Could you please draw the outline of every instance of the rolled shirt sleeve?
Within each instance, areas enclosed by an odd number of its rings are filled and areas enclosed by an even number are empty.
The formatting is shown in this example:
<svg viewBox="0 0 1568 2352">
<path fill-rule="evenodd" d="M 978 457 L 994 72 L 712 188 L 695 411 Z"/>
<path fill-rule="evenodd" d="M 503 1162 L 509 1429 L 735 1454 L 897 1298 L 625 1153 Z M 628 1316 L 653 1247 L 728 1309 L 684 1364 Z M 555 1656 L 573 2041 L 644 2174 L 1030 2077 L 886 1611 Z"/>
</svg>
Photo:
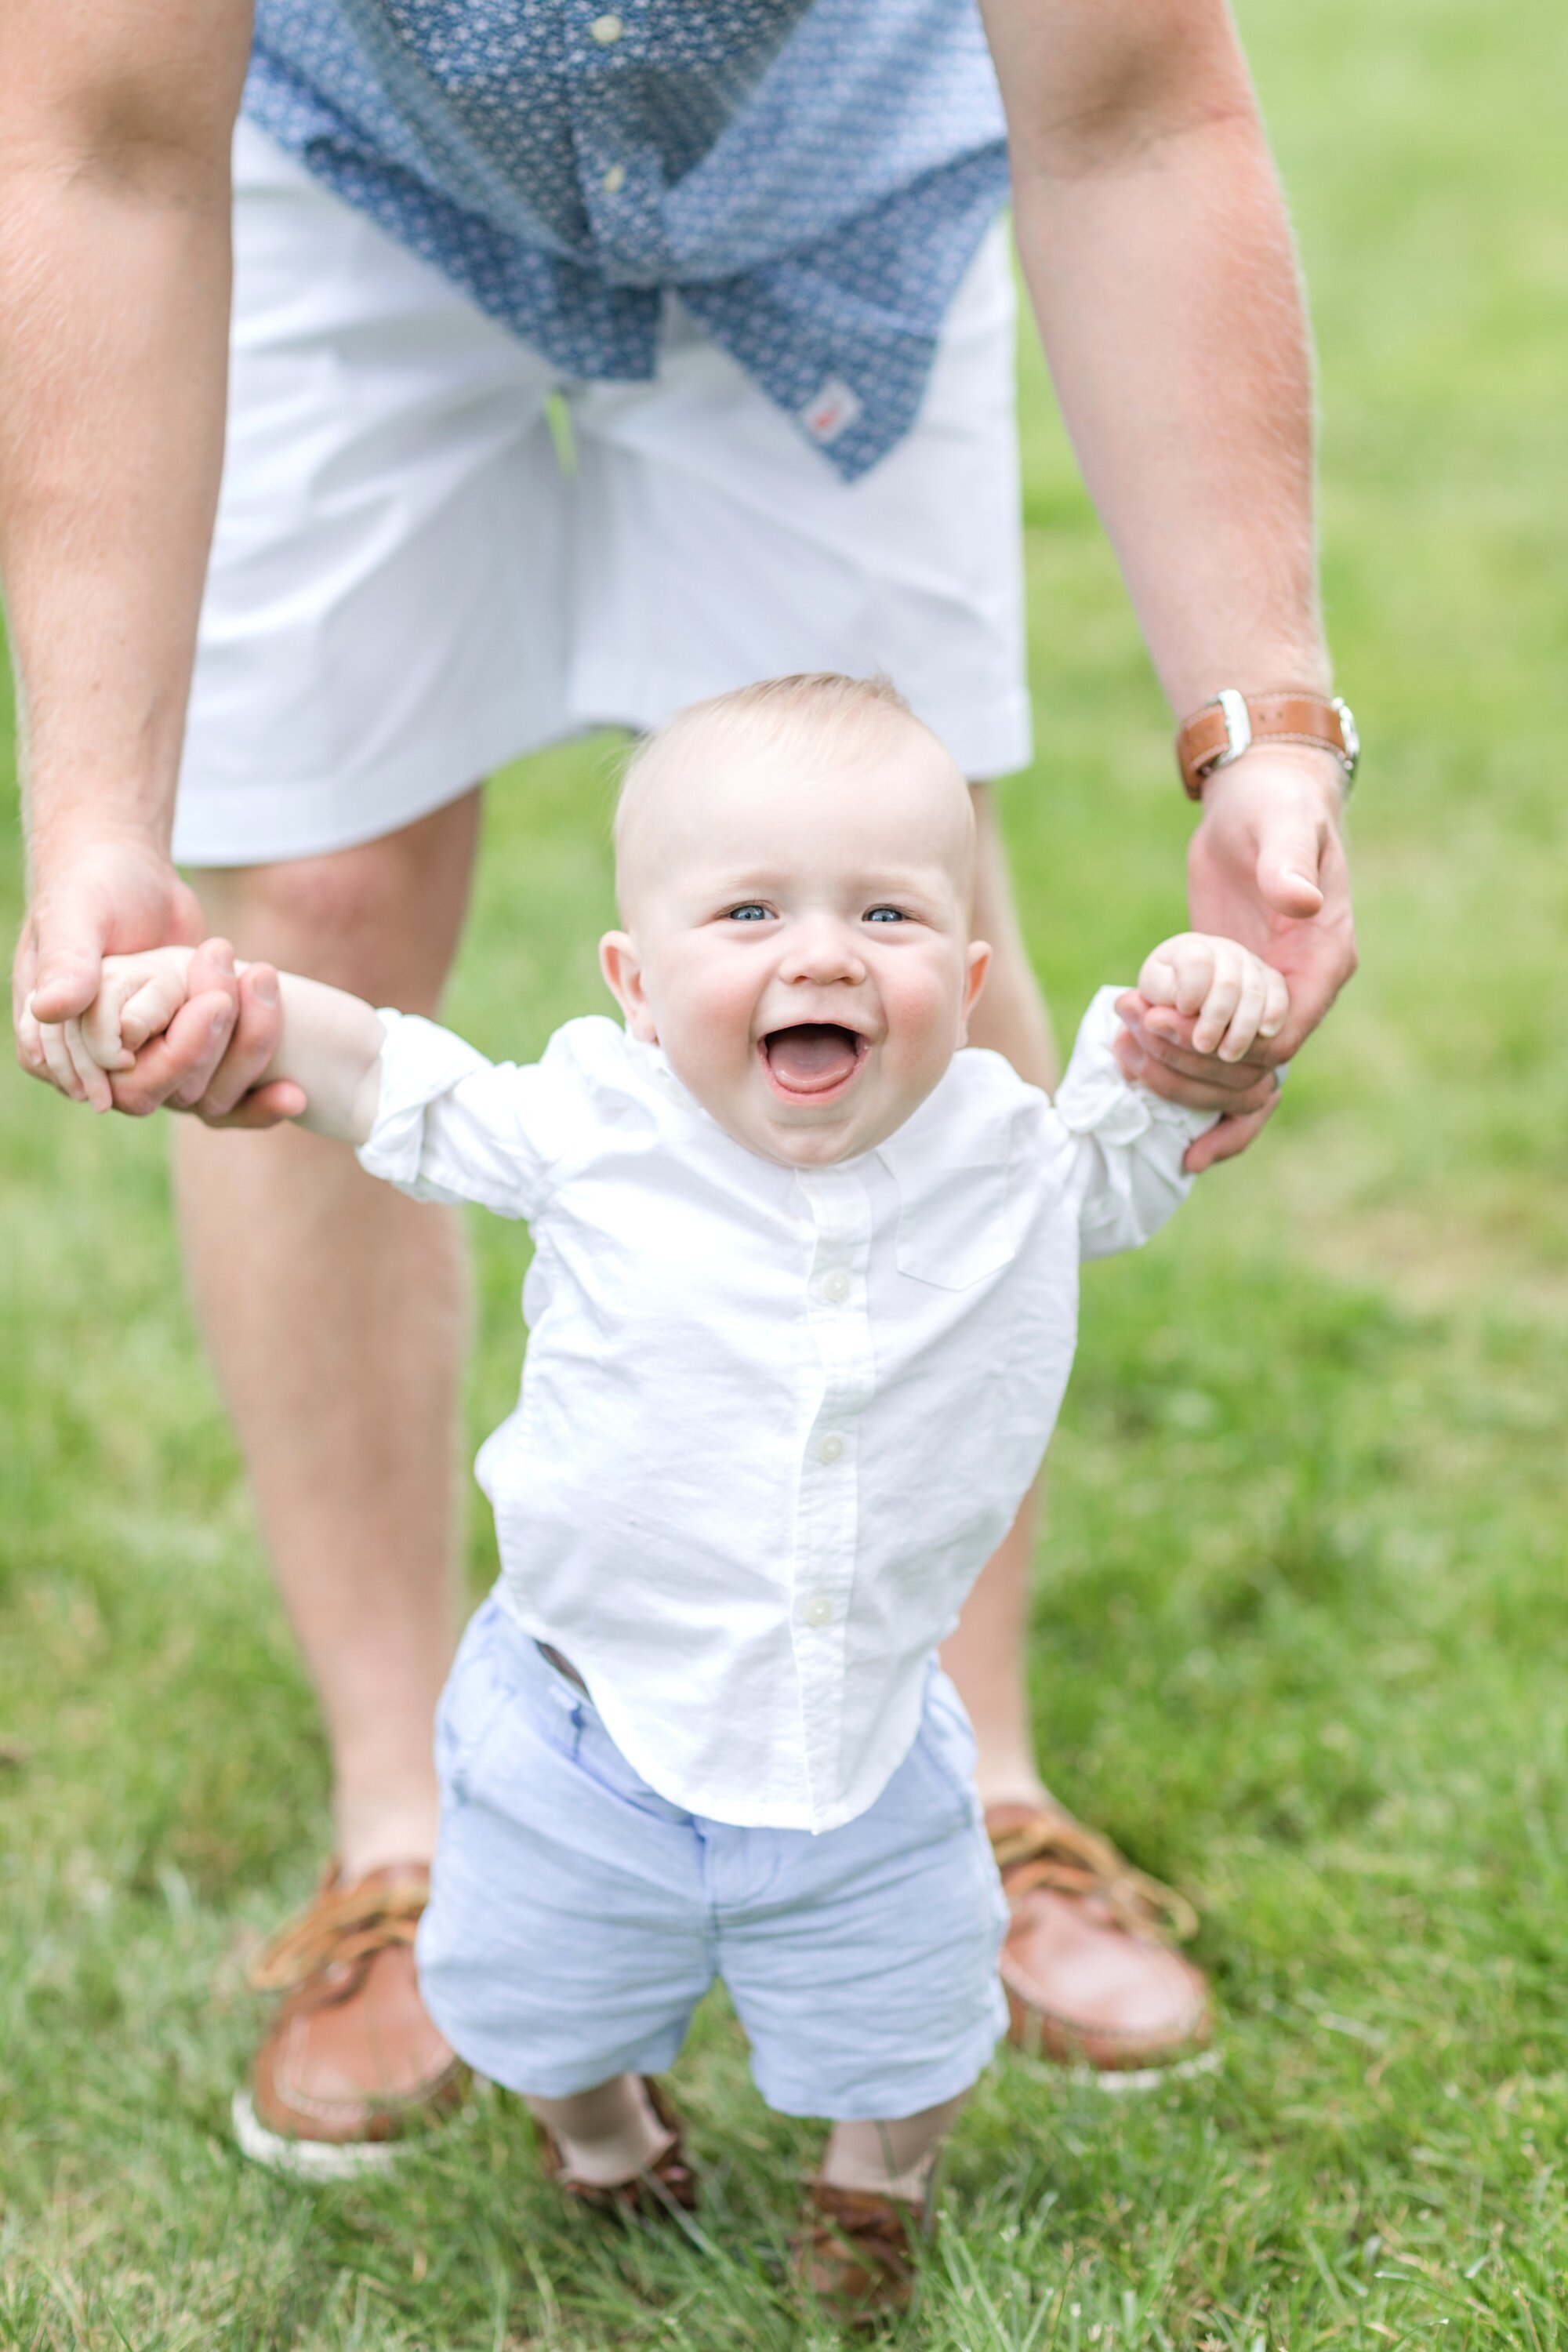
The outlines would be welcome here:
<svg viewBox="0 0 1568 2352">
<path fill-rule="evenodd" d="M 1088 1259 L 1139 1246 L 1158 1230 L 1185 1198 L 1194 1181 L 1181 1164 L 1190 1143 L 1216 1122 L 1218 1113 L 1186 1108 L 1126 1079 L 1111 1050 L 1121 1025 L 1113 1007 L 1121 990 L 1110 986 L 1097 992 L 1080 1027 L 1068 1067 L 1053 1106 L 1063 1125 L 1078 1139 L 1083 1163 L 1080 1227 L 1081 1255 Z"/>
<path fill-rule="evenodd" d="M 473 1202 L 510 1219 L 535 1216 L 551 1187 L 552 1172 L 567 1148 L 577 1092 L 569 1066 L 552 1053 L 539 1065 L 492 1064 L 466 1042 L 435 1023 L 384 1008 L 378 1013 L 386 1032 L 380 1061 L 381 1091 L 373 1131 L 356 1154 L 362 1167 L 416 1200 L 449 1203 Z"/>
</svg>

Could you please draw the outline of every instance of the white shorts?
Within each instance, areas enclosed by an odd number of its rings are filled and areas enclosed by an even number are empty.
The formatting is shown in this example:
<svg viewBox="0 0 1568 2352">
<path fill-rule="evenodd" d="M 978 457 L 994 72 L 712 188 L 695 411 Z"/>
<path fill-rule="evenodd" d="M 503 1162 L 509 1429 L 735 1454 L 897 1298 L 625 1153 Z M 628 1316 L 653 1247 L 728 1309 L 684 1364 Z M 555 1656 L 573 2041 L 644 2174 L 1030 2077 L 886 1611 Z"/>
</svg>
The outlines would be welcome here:
<svg viewBox="0 0 1568 2352">
<path fill-rule="evenodd" d="M 647 730 L 687 702 L 766 675 L 820 668 L 888 672 L 973 777 L 995 777 L 1030 757 L 1014 392 L 1014 295 L 1004 225 L 990 235 L 955 299 L 916 428 L 870 475 L 847 487 L 734 363 L 670 303 L 658 377 L 648 383 L 573 383 L 245 122 L 236 140 L 236 284 L 227 453 L 195 668 L 174 845 L 188 865 L 235 866 L 321 854 L 386 834 L 438 807 L 515 756 L 606 723 Z"/>
</svg>

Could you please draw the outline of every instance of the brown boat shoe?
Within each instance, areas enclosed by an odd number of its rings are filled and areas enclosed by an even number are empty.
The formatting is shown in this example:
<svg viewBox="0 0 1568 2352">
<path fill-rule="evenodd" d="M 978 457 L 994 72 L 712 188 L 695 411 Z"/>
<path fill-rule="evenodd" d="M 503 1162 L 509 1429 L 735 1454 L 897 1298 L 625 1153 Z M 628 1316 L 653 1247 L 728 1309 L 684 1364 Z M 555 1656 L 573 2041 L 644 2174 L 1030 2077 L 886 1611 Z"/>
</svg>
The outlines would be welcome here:
<svg viewBox="0 0 1568 2352">
<path fill-rule="evenodd" d="M 879 2192 L 842 2188 L 818 2179 L 810 2186 L 802 2226 L 793 2246 L 793 2273 L 797 2290 L 852 2327 L 871 2327 L 908 2312 L 914 2292 L 917 2242 L 933 2233 L 931 2204 Z"/>
<path fill-rule="evenodd" d="M 600 2213 L 655 2220 L 674 2218 L 676 2211 L 694 2212 L 698 2200 L 698 2177 L 685 2152 L 683 2120 L 657 2079 L 644 2075 L 642 2084 L 658 2123 L 671 2135 L 668 2145 L 648 2166 L 625 2181 L 610 2184 L 587 2182 L 569 2172 L 559 2142 L 537 2116 L 533 2117 L 542 2170 L 563 2193 Z"/>
<path fill-rule="evenodd" d="M 985 1822 L 1012 1915 L 1000 1961 L 1013 2042 L 1028 2053 L 1066 2063 L 1086 2063 L 1111 2078 L 1192 2061 L 1209 2041 L 1212 2023 L 1205 1979 L 1173 1947 L 1195 1932 L 1197 1916 L 1184 1897 L 1133 1867 L 1110 1841 L 1061 1811 L 1019 1804 L 992 1806 Z"/>
<path fill-rule="evenodd" d="M 422 2003 L 415 1974 L 413 1939 L 430 1889 L 427 1864 L 413 1863 L 384 1866 L 345 1884 L 330 1863 L 309 1906 L 267 1943 L 249 1971 L 254 1989 L 284 1996 L 256 2057 L 248 2088 L 236 2094 L 233 2122 L 242 2151 L 262 2164 L 314 2179 L 346 2178 L 389 2164 L 409 2129 L 450 2111 L 467 2086 L 467 2071 L 437 2031 Z"/>
</svg>

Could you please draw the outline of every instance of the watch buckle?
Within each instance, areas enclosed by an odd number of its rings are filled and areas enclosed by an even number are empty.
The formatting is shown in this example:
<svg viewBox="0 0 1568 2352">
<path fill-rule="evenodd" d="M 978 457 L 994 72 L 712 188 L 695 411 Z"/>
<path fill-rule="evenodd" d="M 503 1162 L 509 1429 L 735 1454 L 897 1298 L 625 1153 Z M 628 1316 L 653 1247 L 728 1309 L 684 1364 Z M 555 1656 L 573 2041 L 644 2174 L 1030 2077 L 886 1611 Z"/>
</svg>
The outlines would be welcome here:
<svg viewBox="0 0 1568 2352">
<path fill-rule="evenodd" d="M 1343 751 L 1347 787 L 1354 780 L 1361 755 L 1361 746 L 1358 730 L 1350 707 L 1343 698 L 1337 695 L 1331 698 L 1331 706 L 1339 719 Z"/>
<path fill-rule="evenodd" d="M 1238 689 L 1227 688 L 1218 692 L 1215 699 L 1225 721 L 1227 738 L 1226 748 L 1214 756 L 1208 764 L 1205 772 L 1210 772 L 1237 761 L 1250 747 L 1254 739 L 1250 714 L 1245 696 Z"/>
</svg>

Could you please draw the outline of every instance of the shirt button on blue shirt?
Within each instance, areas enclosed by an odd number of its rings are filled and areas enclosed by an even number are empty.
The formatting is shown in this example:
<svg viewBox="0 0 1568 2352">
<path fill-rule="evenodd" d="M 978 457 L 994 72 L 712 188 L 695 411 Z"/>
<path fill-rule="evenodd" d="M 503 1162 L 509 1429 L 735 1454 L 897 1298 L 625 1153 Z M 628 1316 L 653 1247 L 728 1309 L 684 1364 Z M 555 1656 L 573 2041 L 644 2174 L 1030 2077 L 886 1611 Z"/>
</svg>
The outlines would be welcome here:
<svg viewBox="0 0 1568 2352">
<path fill-rule="evenodd" d="M 258 0 L 246 115 L 574 382 L 648 382 L 658 372 L 667 291 L 848 481 L 876 464 L 916 422 L 946 310 L 1007 190 L 1005 124 L 975 0 Z"/>
</svg>

